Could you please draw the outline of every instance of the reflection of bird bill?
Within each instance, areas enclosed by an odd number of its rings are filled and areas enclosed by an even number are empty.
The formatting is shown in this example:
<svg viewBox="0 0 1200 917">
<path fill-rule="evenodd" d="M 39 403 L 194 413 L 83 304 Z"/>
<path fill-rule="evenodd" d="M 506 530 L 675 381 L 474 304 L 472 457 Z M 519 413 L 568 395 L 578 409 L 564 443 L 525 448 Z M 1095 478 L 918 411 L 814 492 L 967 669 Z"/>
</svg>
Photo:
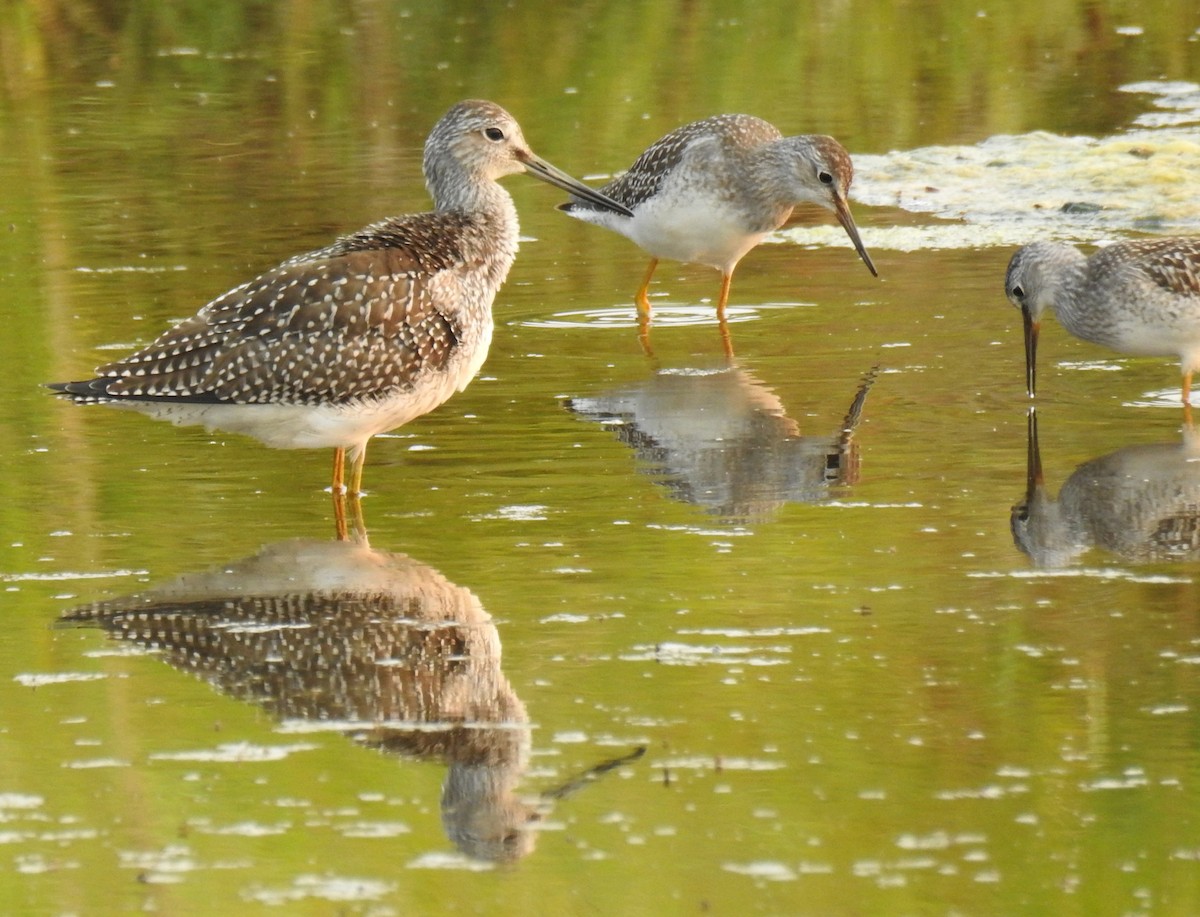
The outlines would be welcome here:
<svg viewBox="0 0 1200 917">
<path fill-rule="evenodd" d="M 646 751 L 645 746 L 637 746 L 629 753 L 603 761 L 572 777 L 567 782 L 552 790 L 544 791 L 541 795 L 544 800 L 560 800 L 566 798 L 586 786 L 596 781 L 606 774 L 620 767 L 634 762 L 642 757 Z"/>
</svg>

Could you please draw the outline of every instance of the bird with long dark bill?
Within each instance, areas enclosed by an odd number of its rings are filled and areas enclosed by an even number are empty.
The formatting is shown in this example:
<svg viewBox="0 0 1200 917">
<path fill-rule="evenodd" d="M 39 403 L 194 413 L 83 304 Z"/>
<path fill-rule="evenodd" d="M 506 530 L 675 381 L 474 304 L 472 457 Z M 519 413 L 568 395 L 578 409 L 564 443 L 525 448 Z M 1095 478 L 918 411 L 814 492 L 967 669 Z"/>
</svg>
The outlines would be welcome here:
<svg viewBox="0 0 1200 917">
<path fill-rule="evenodd" d="M 723 114 L 686 124 L 665 135 L 644 151 L 626 172 L 599 189 L 604 195 L 630 209 L 630 216 L 580 196 L 559 207 L 570 215 L 626 236 L 651 255 L 651 262 L 634 299 L 641 315 L 649 317 L 648 290 L 660 259 L 707 265 L 721 271 L 722 281 L 717 303 L 718 320 L 724 320 L 733 272 L 740 260 L 770 233 L 786 224 L 796 206 L 813 202 L 833 212 L 871 274 L 878 276 L 849 209 L 847 196 L 854 175 L 850 154 L 832 137 L 820 135 L 783 136 L 774 125 L 746 114 Z"/>
<path fill-rule="evenodd" d="M 1200 366 L 1200 238 L 1162 238 L 1121 242 L 1102 247 L 1088 258 L 1070 244 L 1040 241 L 1020 248 L 1011 258 L 1005 277 L 1005 295 L 1023 314 L 1027 392 L 1032 398 L 1036 391 L 1036 357 L 1041 318 L 1050 308 L 1067 331 L 1079 338 L 1134 356 L 1176 356 L 1180 361 L 1182 376 L 1181 401 L 1189 407 L 1192 376 Z"/>
<path fill-rule="evenodd" d="M 487 101 L 464 101 L 452 107 L 435 125 L 424 146 L 423 171 L 435 210 L 385 219 L 321 248 L 289 259 L 220 296 L 139 351 L 98 368 L 95 378 L 49 386 L 78 403 L 101 403 L 136 410 L 162 420 L 248 435 L 276 448 L 334 447 L 333 492 L 343 492 L 347 450 L 352 464 L 349 492 L 359 494 L 368 439 L 432 411 L 469 383 L 485 361 L 493 331 L 492 305 L 519 248 L 515 203 L 496 180 L 522 170 L 603 209 L 630 216 L 631 211 L 544 161 L 531 151 L 516 120 L 500 106 Z"/>
</svg>

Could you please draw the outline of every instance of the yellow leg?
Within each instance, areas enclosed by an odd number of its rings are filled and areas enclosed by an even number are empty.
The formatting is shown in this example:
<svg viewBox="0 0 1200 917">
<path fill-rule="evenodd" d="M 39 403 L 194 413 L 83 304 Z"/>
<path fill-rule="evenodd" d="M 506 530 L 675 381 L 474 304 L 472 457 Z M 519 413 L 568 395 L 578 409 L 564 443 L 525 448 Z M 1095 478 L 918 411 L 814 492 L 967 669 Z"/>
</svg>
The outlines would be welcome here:
<svg viewBox="0 0 1200 917">
<path fill-rule="evenodd" d="M 349 491 L 351 495 L 356 497 L 361 495 L 362 491 L 362 479 L 365 462 L 366 444 L 364 443 L 358 452 L 354 459 L 352 467 L 350 488 Z"/>
<path fill-rule="evenodd" d="M 654 356 L 650 341 L 649 332 L 651 309 L 648 297 L 648 289 L 658 264 L 658 258 L 652 258 L 642 283 L 635 297 L 637 309 L 639 340 L 646 356 L 650 357 Z"/>
<path fill-rule="evenodd" d="M 729 295 L 732 277 L 732 273 L 723 273 L 721 287 L 717 307 L 717 318 L 725 355 L 728 359 L 732 360 L 734 355 L 731 338 L 728 328 L 726 317 L 726 307 Z"/>
<path fill-rule="evenodd" d="M 352 514 L 354 539 L 357 543 L 366 544 L 366 531 L 361 499 L 362 493 L 362 480 L 365 463 L 366 444 L 364 442 L 354 459 L 351 472 L 351 479 L 348 496 Z"/>
<path fill-rule="evenodd" d="M 331 492 L 332 496 L 335 522 L 335 534 L 338 541 L 345 541 L 348 537 L 348 530 L 345 511 L 344 475 L 345 453 L 344 448 L 339 447 L 335 449 Z"/>
<path fill-rule="evenodd" d="M 332 480 L 332 490 L 335 496 L 344 489 L 345 448 L 341 447 L 337 447 L 334 454 Z"/>
<path fill-rule="evenodd" d="M 639 314 L 648 320 L 651 310 L 648 298 L 648 290 L 653 276 L 659 262 L 657 258 L 652 258 L 642 283 L 637 292 L 635 299 Z"/>
<path fill-rule="evenodd" d="M 1185 407 L 1190 407 L 1190 392 L 1193 372 L 1190 370 L 1183 373 L 1182 389 L 1181 394 L 1182 402 Z"/>
</svg>

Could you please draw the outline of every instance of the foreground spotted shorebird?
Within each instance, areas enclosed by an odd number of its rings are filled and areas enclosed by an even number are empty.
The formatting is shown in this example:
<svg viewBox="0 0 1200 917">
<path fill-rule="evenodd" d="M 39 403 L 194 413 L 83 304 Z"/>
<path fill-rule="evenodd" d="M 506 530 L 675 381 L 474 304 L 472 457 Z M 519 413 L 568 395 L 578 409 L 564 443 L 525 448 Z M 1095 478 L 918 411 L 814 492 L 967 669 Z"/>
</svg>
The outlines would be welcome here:
<svg viewBox="0 0 1200 917">
<path fill-rule="evenodd" d="M 1189 407 L 1192 375 L 1200 366 L 1200 238 L 1165 238 L 1123 242 L 1104 247 L 1088 257 L 1066 243 L 1040 242 L 1024 246 L 1013 255 L 1007 270 L 1004 289 L 1009 300 L 1021 310 L 1024 321 L 1027 391 L 1032 398 L 1036 389 L 1036 350 L 1042 314 L 1052 308 L 1060 323 L 1074 336 L 1128 354 L 1140 356 L 1177 356 L 1182 366 L 1182 403 Z"/>
<path fill-rule="evenodd" d="M 723 323 L 733 271 L 742 257 L 772 232 L 785 224 L 797 204 L 814 203 L 832 210 L 872 275 L 879 276 L 862 242 L 848 206 L 847 195 L 854 171 L 848 152 L 832 137 L 817 135 L 784 136 L 769 122 L 744 114 L 724 114 L 689 123 L 663 136 L 640 155 L 626 173 L 600 188 L 603 194 L 633 211 L 631 217 L 578 197 L 559 207 L 573 217 L 622 233 L 653 256 L 635 299 L 642 318 L 649 317 L 648 288 L 660 258 L 711 266 L 723 274 L 716 312 Z"/>
<path fill-rule="evenodd" d="M 523 170 L 598 207 L 629 215 L 630 211 L 543 161 L 530 150 L 516 121 L 502 108 L 487 101 L 464 101 L 451 108 L 434 127 L 424 147 L 424 176 L 436 210 L 383 220 L 315 251 L 299 255 L 220 296 L 134 354 L 99 368 L 95 379 L 49 386 L 79 403 L 102 403 L 128 408 L 181 425 L 195 424 L 250 436 L 277 448 L 335 447 L 333 490 L 336 501 L 343 492 L 346 451 L 353 463 L 349 493 L 358 497 L 368 439 L 431 411 L 469 383 L 484 362 L 493 332 L 492 303 L 514 260 L 518 245 L 518 219 L 512 199 L 495 180 Z"/>
</svg>

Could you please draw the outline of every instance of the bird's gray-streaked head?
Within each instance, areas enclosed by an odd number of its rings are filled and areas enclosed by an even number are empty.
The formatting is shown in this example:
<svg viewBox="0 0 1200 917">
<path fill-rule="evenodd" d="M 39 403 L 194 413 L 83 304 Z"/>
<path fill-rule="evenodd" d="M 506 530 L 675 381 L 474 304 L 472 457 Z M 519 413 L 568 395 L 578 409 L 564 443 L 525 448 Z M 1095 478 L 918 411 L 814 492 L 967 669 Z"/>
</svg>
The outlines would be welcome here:
<svg viewBox="0 0 1200 917">
<path fill-rule="evenodd" d="M 789 189 L 798 202 L 804 201 L 818 204 L 832 211 L 849 237 L 857 252 L 874 277 L 879 274 L 863 244 L 849 208 L 848 193 L 855 173 L 850 156 L 843 146 L 832 137 L 821 135 L 805 135 L 786 139 L 780 142 L 789 152 Z"/>
<path fill-rule="evenodd" d="M 505 176 L 524 171 L 554 186 L 586 199 L 603 208 L 630 215 L 628 210 L 540 158 L 530 149 L 516 120 L 500 106 L 488 101 L 466 100 L 452 106 L 433 128 L 425 144 L 423 167 L 427 185 L 438 209 L 450 209 L 461 205 L 459 197 L 476 192 L 482 182 L 493 182 Z"/>
<path fill-rule="evenodd" d="M 1073 279 L 1074 272 L 1085 259 L 1073 246 L 1064 243 L 1038 242 L 1021 247 L 1010 260 L 1005 276 L 1005 293 L 1010 302 L 1020 310 L 1023 318 L 1027 390 L 1030 398 L 1036 394 L 1036 350 L 1042 316 L 1047 309 L 1053 309 L 1063 283 Z"/>
</svg>

